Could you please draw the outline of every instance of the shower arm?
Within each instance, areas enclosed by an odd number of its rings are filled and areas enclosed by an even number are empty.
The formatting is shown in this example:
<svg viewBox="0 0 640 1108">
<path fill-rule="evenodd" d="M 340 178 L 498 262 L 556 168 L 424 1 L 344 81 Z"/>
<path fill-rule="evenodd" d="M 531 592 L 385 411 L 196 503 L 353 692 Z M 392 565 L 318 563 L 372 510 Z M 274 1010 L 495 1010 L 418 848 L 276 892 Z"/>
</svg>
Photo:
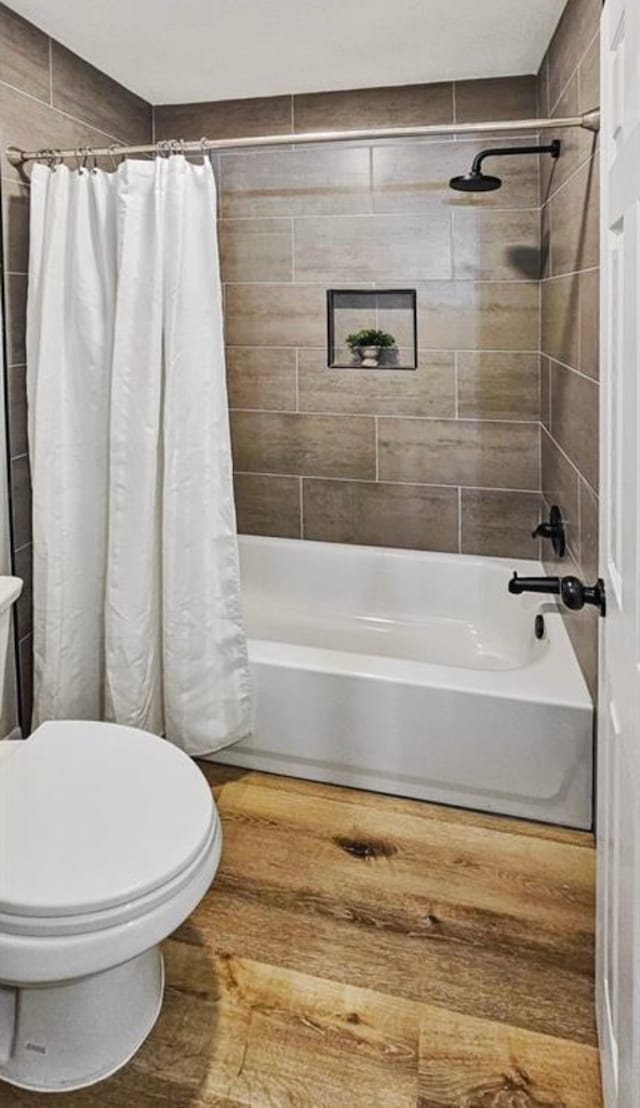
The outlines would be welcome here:
<svg viewBox="0 0 640 1108">
<path fill-rule="evenodd" d="M 171 140 L 136 146 L 121 146 L 117 144 L 102 148 L 60 150 L 53 148 L 35 151 L 26 151 L 10 146 L 6 152 L 10 162 L 18 166 L 30 161 L 44 159 L 55 164 L 67 158 L 77 158 L 88 153 L 92 157 L 124 157 L 129 155 L 182 153 L 195 155 L 241 148 L 256 148 L 274 146 L 303 145 L 349 141 L 368 141 L 455 135 L 460 137 L 488 133 L 506 133 L 521 131 L 537 131 L 582 128 L 596 134 L 600 127 L 600 111 L 596 108 L 581 115 L 557 118 L 490 121 L 483 122 L 435 124 L 402 128 L 389 128 L 326 132 L 300 133 L 245 137 L 229 139 L 203 139 L 196 141 Z"/>
<path fill-rule="evenodd" d="M 558 158 L 560 154 L 561 144 L 559 140 L 555 140 L 552 143 L 545 145 L 488 148 L 480 152 L 473 160 L 470 172 L 472 176 L 479 176 L 482 172 L 482 163 L 487 157 L 518 155 L 545 154 L 549 154 L 554 158 Z"/>
</svg>

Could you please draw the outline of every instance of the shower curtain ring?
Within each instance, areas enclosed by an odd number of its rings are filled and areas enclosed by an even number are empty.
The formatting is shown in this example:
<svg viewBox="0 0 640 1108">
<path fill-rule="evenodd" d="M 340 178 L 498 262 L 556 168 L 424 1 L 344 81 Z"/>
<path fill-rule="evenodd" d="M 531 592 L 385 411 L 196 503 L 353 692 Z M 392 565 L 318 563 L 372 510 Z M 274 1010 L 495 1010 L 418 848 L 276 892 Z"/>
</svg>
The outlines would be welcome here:
<svg viewBox="0 0 640 1108">
<path fill-rule="evenodd" d="M 47 152 L 48 168 L 54 173 L 59 165 L 63 164 L 64 160 L 60 150 L 56 148 L 52 148 Z"/>
<path fill-rule="evenodd" d="M 121 156 L 120 163 L 117 162 L 115 150 L 116 151 L 118 147 L 118 143 L 112 143 L 108 148 L 109 156 L 111 160 L 112 169 L 115 170 L 117 169 L 119 164 L 121 164 L 125 157 Z"/>
<path fill-rule="evenodd" d="M 169 140 L 160 140 L 156 143 L 156 147 L 157 151 L 159 157 L 168 157 L 169 153 Z"/>
<path fill-rule="evenodd" d="M 87 157 L 87 163 L 90 158 L 94 159 L 93 160 L 93 164 L 88 166 L 90 173 L 95 174 L 97 173 L 97 155 L 95 151 L 90 147 L 86 147 Z"/>
</svg>

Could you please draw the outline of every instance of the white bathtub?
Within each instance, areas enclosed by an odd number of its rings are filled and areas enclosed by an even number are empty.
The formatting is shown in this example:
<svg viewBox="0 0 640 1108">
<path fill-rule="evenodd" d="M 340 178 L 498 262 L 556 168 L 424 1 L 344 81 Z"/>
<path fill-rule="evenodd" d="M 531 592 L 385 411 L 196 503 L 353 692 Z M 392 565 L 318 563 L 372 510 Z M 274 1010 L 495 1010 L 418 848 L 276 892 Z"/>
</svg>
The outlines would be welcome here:
<svg viewBox="0 0 640 1108">
<path fill-rule="evenodd" d="M 592 702 L 554 602 L 545 597 L 509 595 L 506 585 L 513 569 L 527 575 L 543 574 L 538 562 L 394 550 L 292 540 L 241 537 L 243 598 L 258 699 L 254 736 L 214 756 L 217 762 L 584 828 L 591 826 L 592 774 Z M 546 634 L 541 641 L 534 636 L 534 616 L 545 612 Z"/>
</svg>

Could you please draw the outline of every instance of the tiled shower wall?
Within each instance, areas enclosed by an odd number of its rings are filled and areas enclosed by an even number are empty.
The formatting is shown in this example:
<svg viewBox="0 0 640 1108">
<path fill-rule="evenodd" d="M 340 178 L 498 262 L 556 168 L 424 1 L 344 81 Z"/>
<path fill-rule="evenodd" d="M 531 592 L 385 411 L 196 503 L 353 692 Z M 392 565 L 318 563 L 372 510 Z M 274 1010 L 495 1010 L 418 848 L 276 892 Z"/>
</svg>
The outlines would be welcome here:
<svg viewBox="0 0 640 1108">
<path fill-rule="evenodd" d="M 586 195 L 586 136 L 575 133 L 550 182 L 534 160 L 505 158 L 494 165 L 505 181 L 501 191 L 474 198 L 449 192 L 448 177 L 466 170 L 480 144 L 466 140 L 284 149 L 219 156 L 220 229 L 239 524 L 246 532 L 518 556 L 538 553 L 529 531 L 539 515 L 540 493 L 561 501 L 570 521 L 572 553 L 588 577 L 593 575 L 595 486 L 584 443 L 594 440 L 593 408 L 575 403 L 597 376 L 591 306 L 597 293 L 592 256 L 572 238 L 569 208 L 592 210 L 594 187 Z M 589 27 L 597 6 L 594 0 L 571 0 L 537 84 L 532 77 L 156 108 L 154 137 L 220 137 L 534 116 L 538 89 L 545 109 L 565 111 L 558 98 L 576 96 L 582 107 L 594 106 L 595 58 Z M 151 107 L 0 5 L 0 142 L 28 147 L 145 142 L 151 138 Z M 18 613 L 24 719 L 29 713 L 31 643 L 30 589 L 31 539 L 24 383 L 24 309 L 26 274 L 28 180 L 2 159 L 12 510 L 16 569 L 27 583 Z M 418 292 L 420 354 L 418 371 L 330 371 L 325 360 L 325 289 L 342 286 L 370 288 L 413 286 Z M 586 669 L 593 674 L 592 623 L 570 627 Z M 540 205 L 542 201 L 544 282 L 540 285 Z M 577 236 L 594 245 L 591 215 Z M 580 257 L 578 281 L 569 260 L 572 249 Z M 544 355 L 540 374 L 540 320 Z"/>
<path fill-rule="evenodd" d="M 151 141 L 151 106 L 57 43 L 3 5 L 0 5 L 0 142 L 2 151 L 11 144 L 28 150 L 46 147 L 104 146 L 116 141 L 134 143 Z M 18 172 L 2 154 L 2 220 L 6 316 L 7 376 L 9 408 L 10 489 L 12 508 L 12 540 L 15 572 L 24 580 L 24 592 L 17 606 L 18 661 L 23 723 L 28 724 L 31 712 L 31 561 L 31 503 L 26 431 L 25 361 L 25 313 L 28 236 L 28 177 Z"/>
<path fill-rule="evenodd" d="M 251 533 L 512 556 L 538 555 L 530 534 L 540 508 L 539 239 L 539 172 L 536 158 L 503 158 L 494 167 L 505 179 L 500 192 L 466 197 L 447 188 L 449 176 L 466 171 L 478 150 L 497 141 L 484 135 L 480 141 L 411 141 L 407 143 L 327 146 L 222 154 L 218 160 L 220 235 L 237 505 L 240 530 Z M 536 113 L 536 81 L 532 76 L 506 79 L 155 108 L 155 138 L 197 138 L 534 117 Z M 415 371 L 327 369 L 325 292 L 327 287 L 415 287 L 418 297 L 419 370 Z"/>
<path fill-rule="evenodd" d="M 542 447 L 542 487 L 546 503 L 558 503 L 568 524 L 568 539 L 573 572 L 593 583 L 598 575 L 598 442 L 599 385 L 598 378 L 599 257 L 598 252 L 599 187 L 597 140 L 587 131 L 572 131 L 565 134 L 563 154 L 550 173 L 545 165 L 540 179 L 543 252 L 543 278 L 541 291 Z M 570 0 L 548 50 L 539 75 L 540 115 L 565 116 L 589 110 L 599 104 L 599 23 L 602 0 Z M 586 608 L 580 613 L 566 613 L 565 621 L 591 689 L 595 692 L 597 677 L 597 648 L 598 616 L 594 608 Z M 572 567 L 565 564 L 561 572 L 572 572 Z M 558 566 L 550 565 L 550 572 L 558 572 Z"/>
</svg>

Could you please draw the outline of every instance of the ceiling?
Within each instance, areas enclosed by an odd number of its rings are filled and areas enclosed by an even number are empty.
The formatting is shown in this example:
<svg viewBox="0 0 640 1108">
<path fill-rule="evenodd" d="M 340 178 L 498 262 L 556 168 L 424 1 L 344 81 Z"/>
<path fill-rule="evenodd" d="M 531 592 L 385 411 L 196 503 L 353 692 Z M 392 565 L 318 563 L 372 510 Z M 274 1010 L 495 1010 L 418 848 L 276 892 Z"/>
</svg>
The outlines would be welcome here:
<svg viewBox="0 0 640 1108">
<path fill-rule="evenodd" d="M 154 104 L 223 99 L 532 73 L 536 72 L 567 0 L 283 0 L 9 0 L 9 6 L 89 61 Z"/>
</svg>

